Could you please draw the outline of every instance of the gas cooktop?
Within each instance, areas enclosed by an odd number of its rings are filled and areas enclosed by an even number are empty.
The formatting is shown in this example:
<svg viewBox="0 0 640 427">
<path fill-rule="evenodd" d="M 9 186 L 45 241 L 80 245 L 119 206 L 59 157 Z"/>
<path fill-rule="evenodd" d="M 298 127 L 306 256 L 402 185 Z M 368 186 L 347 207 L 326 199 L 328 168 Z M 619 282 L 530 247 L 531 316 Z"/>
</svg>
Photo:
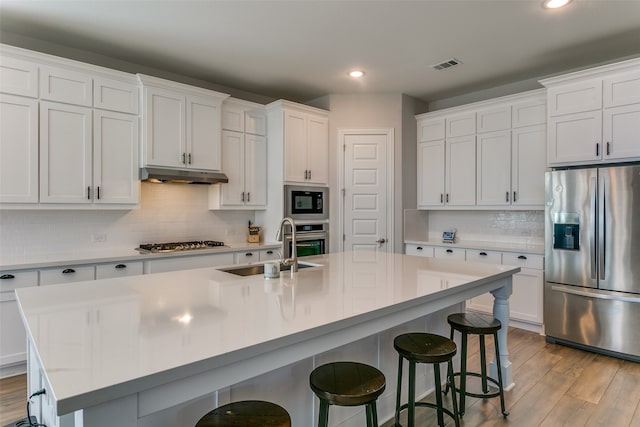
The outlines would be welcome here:
<svg viewBox="0 0 640 427">
<path fill-rule="evenodd" d="M 168 243 L 155 243 L 141 244 L 136 250 L 142 253 L 161 253 L 205 249 L 209 249 L 217 247 L 223 247 L 225 243 L 217 241 L 207 240 L 205 241 L 170 242 Z"/>
</svg>

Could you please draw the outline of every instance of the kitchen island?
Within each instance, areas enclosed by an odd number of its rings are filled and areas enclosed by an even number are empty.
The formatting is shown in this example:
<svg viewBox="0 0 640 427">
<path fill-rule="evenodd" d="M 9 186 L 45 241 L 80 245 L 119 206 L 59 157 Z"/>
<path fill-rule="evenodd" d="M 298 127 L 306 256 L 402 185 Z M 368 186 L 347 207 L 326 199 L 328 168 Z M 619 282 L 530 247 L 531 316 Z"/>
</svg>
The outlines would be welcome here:
<svg viewBox="0 0 640 427">
<path fill-rule="evenodd" d="M 387 375 L 387 390 L 381 398 L 380 419 L 388 418 L 392 409 L 397 359 L 391 343 L 396 331 L 418 328 L 446 334 L 446 322 L 430 315 L 461 309 L 461 302 L 487 292 L 494 293 L 494 314 L 507 325 L 511 277 L 520 270 L 516 267 L 458 262 L 378 252 L 343 252 L 304 258 L 312 266 L 292 275 L 284 271 L 279 279 L 266 279 L 261 275 L 244 277 L 223 271 L 218 267 L 16 290 L 28 337 L 29 353 L 28 384 L 30 394 L 43 387 L 47 394 L 36 398 L 35 411 L 49 427 L 193 426 L 200 416 L 217 405 L 248 396 L 275 401 L 291 412 L 294 425 L 314 425 L 314 398 L 308 387 L 308 375 L 314 367 L 332 359 L 347 358 L 376 364 Z M 500 363 L 508 385 L 513 384 L 507 348 L 506 328 L 502 328 Z M 353 413 L 338 410 L 331 416 L 340 425 L 353 425 Z"/>
</svg>

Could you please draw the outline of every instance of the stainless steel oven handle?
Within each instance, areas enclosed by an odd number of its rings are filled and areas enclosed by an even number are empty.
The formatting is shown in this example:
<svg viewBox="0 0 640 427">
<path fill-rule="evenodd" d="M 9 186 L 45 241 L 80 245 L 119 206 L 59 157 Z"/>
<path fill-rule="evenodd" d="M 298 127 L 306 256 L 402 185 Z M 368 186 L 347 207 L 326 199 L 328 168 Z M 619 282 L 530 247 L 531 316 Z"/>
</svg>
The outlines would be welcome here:
<svg viewBox="0 0 640 427">
<path fill-rule="evenodd" d="M 296 234 L 296 238 L 297 242 L 305 241 L 306 240 L 310 240 L 327 239 L 327 233 L 323 232 L 318 232 L 320 233 L 298 233 Z M 286 233 L 285 237 L 289 242 L 291 239 L 291 235 Z"/>
<path fill-rule="evenodd" d="M 640 303 L 640 297 L 631 297 L 615 295 L 607 294 L 596 292 L 592 292 L 569 288 L 557 286 L 551 286 L 551 290 L 564 293 L 592 298 L 610 300 L 630 302 L 636 303 Z"/>
</svg>

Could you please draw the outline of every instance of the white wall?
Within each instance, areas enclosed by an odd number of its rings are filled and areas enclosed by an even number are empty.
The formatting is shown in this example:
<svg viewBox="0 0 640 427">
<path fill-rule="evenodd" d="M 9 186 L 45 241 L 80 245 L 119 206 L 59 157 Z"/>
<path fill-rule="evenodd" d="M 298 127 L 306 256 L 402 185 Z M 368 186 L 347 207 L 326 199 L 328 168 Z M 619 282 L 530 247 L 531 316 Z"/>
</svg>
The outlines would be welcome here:
<svg viewBox="0 0 640 427">
<path fill-rule="evenodd" d="M 83 251 L 97 251 L 105 249 L 132 249 L 145 242 L 162 242 L 196 240 L 218 240 L 226 242 L 245 242 L 248 220 L 254 221 L 254 213 L 237 211 L 223 212 L 208 210 L 208 186 L 200 185 L 158 184 L 142 183 L 141 209 L 127 211 L 98 211 L 40 210 L 0 211 L 0 253 L 3 258 L 50 254 L 58 252 Z M 103 234 L 107 237 L 105 242 L 93 242 L 93 235 Z"/>
</svg>

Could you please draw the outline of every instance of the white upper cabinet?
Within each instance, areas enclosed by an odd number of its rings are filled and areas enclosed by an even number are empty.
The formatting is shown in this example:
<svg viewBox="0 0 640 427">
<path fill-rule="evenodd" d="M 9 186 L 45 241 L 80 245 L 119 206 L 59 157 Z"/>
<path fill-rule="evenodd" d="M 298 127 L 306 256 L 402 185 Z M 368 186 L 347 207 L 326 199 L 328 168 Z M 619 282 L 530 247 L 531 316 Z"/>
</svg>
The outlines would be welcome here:
<svg viewBox="0 0 640 427">
<path fill-rule="evenodd" d="M 228 183 L 211 186 L 209 190 L 209 209 L 225 209 L 244 210 L 265 209 L 267 202 L 267 138 L 259 133 L 266 133 L 266 113 L 263 106 L 251 102 L 233 99 L 228 99 L 222 105 L 222 170 L 228 178 Z"/>
<path fill-rule="evenodd" d="M 546 100 L 544 91 L 539 90 L 423 114 L 417 116 L 418 148 L 418 196 L 417 204 L 419 209 L 460 209 L 472 207 L 476 209 L 544 209 L 544 195 L 543 181 L 546 164 Z M 460 134 L 468 134 L 463 136 L 449 137 Z"/>
<path fill-rule="evenodd" d="M 89 107 L 93 106 L 93 82 L 91 74 L 61 68 L 46 66 L 40 66 L 40 97 L 41 99 Z"/>
<path fill-rule="evenodd" d="M 638 134 L 640 115 L 640 58 L 608 65 L 547 79 L 540 82 L 548 88 L 548 163 L 553 166 L 580 165 L 626 161 L 635 161 L 640 159 L 640 134 Z"/>
<path fill-rule="evenodd" d="M 272 146 L 279 151 L 281 146 L 284 159 L 283 172 L 283 183 L 296 183 L 322 185 L 328 185 L 328 111 L 282 100 L 280 100 L 266 106 L 269 113 L 269 132 Z"/>
<path fill-rule="evenodd" d="M 0 94 L 0 203 L 38 203 L 38 100 L 17 96 Z"/>
<path fill-rule="evenodd" d="M 143 85 L 143 166 L 161 166 L 182 169 L 188 168 L 219 171 L 221 167 L 220 136 L 222 113 L 221 108 L 222 100 L 229 95 L 142 75 L 138 75 Z"/>
<path fill-rule="evenodd" d="M 139 144 L 138 119 L 139 86 L 135 76 L 0 44 L 0 91 L 4 93 L 0 97 L 0 202 L 5 209 L 35 208 L 130 209 L 139 203 L 139 181 L 137 177 Z"/>
<path fill-rule="evenodd" d="M 0 56 L 0 93 L 12 94 L 34 98 L 38 98 L 38 64 L 31 62 L 6 56 Z"/>
</svg>

